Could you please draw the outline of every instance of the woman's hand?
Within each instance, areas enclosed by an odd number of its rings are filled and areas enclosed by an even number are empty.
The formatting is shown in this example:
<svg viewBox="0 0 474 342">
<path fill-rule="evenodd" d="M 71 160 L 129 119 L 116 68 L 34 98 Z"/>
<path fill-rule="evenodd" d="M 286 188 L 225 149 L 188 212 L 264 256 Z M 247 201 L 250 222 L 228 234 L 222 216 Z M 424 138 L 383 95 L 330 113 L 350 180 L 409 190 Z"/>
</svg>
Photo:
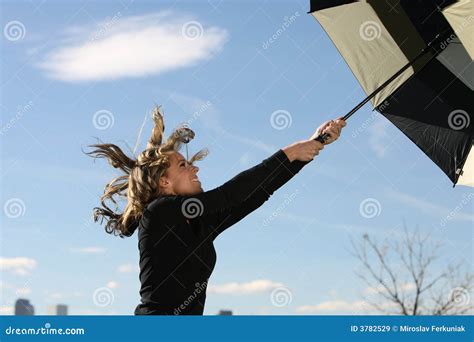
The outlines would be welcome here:
<svg viewBox="0 0 474 342">
<path fill-rule="evenodd" d="M 303 141 L 299 141 L 288 146 L 282 149 L 285 153 L 290 161 L 291 162 L 295 160 L 305 161 L 309 161 L 313 160 L 315 156 L 319 154 L 319 151 L 323 149 L 324 145 L 318 141 L 312 140 L 305 140 Z"/>
<path fill-rule="evenodd" d="M 310 139 L 314 139 L 320 135 L 327 133 L 329 134 L 329 138 L 325 141 L 324 145 L 327 145 L 333 142 L 339 138 L 341 131 L 344 126 L 346 126 L 346 122 L 341 117 L 335 120 L 331 120 L 327 121 L 324 123 L 319 127 L 317 129 L 313 135 Z"/>
<path fill-rule="evenodd" d="M 347 124 L 341 117 L 335 120 L 331 120 L 327 121 L 320 126 L 310 138 L 309 140 L 299 141 L 288 146 L 282 149 L 285 153 L 291 162 L 295 160 L 306 161 L 311 161 L 325 147 L 323 146 L 333 142 L 339 138 L 342 128 Z M 329 138 L 323 144 L 313 139 L 324 133 L 329 133 Z"/>
</svg>

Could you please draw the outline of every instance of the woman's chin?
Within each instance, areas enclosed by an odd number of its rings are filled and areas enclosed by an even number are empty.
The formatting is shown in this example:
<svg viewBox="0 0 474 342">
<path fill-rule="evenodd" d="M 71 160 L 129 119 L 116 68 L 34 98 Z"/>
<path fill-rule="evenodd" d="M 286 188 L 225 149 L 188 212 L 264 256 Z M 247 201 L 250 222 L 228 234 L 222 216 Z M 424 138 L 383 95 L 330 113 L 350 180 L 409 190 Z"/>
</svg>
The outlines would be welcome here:
<svg viewBox="0 0 474 342">
<path fill-rule="evenodd" d="M 193 189 L 194 190 L 192 190 L 190 195 L 195 195 L 203 192 L 203 191 L 202 187 L 200 183 L 196 184 L 194 184 Z"/>
</svg>

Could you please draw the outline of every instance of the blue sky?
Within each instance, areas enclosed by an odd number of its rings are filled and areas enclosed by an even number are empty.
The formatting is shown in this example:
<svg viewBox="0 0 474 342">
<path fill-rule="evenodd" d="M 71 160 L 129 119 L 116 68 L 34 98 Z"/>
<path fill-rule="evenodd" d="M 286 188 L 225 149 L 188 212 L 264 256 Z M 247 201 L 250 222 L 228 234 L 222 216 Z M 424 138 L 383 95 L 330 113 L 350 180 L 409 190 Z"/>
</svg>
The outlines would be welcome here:
<svg viewBox="0 0 474 342">
<path fill-rule="evenodd" d="M 108 235 L 91 218 L 92 208 L 97 205 L 105 184 L 118 174 L 103 161 L 94 162 L 80 151 L 97 138 L 132 150 L 144 119 L 146 125 L 138 148 L 141 152 L 152 126 L 149 113 L 155 103 L 162 105 L 168 134 L 179 123 L 188 122 L 196 133 L 190 153 L 207 146 L 211 153 L 199 166 L 204 189 L 211 189 L 291 143 L 308 138 L 323 121 L 343 115 L 366 95 L 320 26 L 308 13 L 309 1 L 203 1 L 198 4 L 191 1 L 69 1 L 1 1 L 1 24 L 4 29 L 1 42 L 1 148 L 2 190 L 0 314 L 10 314 L 16 297 L 30 298 L 38 314 L 46 314 L 48 305 L 66 303 L 71 314 L 131 314 L 139 299 L 137 235 L 125 240 Z M 472 270 L 472 243 L 473 213 L 472 188 L 459 186 L 453 189 L 450 180 L 393 125 L 367 105 L 349 120 L 339 141 L 329 146 L 263 206 L 216 239 L 218 261 L 210 282 L 205 314 L 215 314 L 220 309 L 230 309 L 239 314 L 316 314 L 367 313 L 361 297 L 371 291 L 354 273 L 359 265 L 350 252 L 350 237 L 360 238 L 365 232 L 380 240 L 395 241 L 406 225 L 432 234 L 431 241 L 444 241 L 443 256 L 435 267 L 441 267 L 450 261 L 459 261 Z M 275 290 L 282 290 L 284 305 L 278 305 Z"/>
</svg>

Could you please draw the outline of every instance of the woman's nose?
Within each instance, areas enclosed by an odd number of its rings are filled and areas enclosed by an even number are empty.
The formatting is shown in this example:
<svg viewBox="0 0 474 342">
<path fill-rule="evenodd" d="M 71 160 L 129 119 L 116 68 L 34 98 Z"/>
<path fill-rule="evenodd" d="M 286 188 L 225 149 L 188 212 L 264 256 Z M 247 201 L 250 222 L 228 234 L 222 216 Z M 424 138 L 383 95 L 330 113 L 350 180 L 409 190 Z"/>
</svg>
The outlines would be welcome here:
<svg viewBox="0 0 474 342">
<path fill-rule="evenodd" d="M 200 169 L 196 166 L 195 165 L 189 164 L 189 168 L 190 167 L 192 172 L 197 173 L 199 170 Z"/>
</svg>

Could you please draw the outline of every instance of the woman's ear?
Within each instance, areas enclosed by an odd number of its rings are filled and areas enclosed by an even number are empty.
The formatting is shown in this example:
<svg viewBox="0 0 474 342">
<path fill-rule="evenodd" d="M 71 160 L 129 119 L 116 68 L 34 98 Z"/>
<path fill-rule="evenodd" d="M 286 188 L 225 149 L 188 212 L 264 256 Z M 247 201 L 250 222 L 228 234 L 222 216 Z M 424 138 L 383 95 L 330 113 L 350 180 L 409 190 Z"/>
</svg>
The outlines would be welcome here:
<svg viewBox="0 0 474 342">
<path fill-rule="evenodd" d="M 169 183 L 168 178 L 167 180 L 166 176 L 161 176 L 159 179 L 159 186 L 162 187 L 166 187 Z"/>
<path fill-rule="evenodd" d="M 168 190 L 170 186 L 170 182 L 168 178 L 167 177 L 163 175 L 164 176 L 161 176 L 158 183 L 159 183 L 159 187 L 162 191 L 161 192 L 167 193 L 167 189 Z"/>
</svg>

